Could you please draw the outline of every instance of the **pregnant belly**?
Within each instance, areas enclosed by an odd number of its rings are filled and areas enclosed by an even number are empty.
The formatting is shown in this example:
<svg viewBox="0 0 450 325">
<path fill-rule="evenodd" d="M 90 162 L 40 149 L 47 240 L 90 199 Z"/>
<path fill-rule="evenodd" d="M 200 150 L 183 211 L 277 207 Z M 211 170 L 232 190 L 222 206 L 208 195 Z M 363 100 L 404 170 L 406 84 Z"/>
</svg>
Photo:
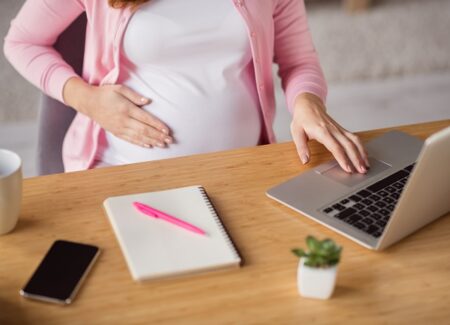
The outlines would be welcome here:
<svg viewBox="0 0 450 325">
<path fill-rule="evenodd" d="M 244 91 L 239 92 L 222 91 L 218 94 L 206 94 L 191 92 L 178 92 L 174 91 L 168 96 L 155 91 L 150 94 L 148 90 L 144 92 L 140 91 L 153 100 L 151 104 L 142 108 L 157 117 L 168 126 L 175 142 L 164 148 L 146 148 L 135 145 L 116 137 L 106 131 L 106 144 L 100 160 L 112 165 L 163 159 L 188 155 L 232 149 L 257 145 L 260 137 L 262 123 L 259 110 L 259 106 L 254 97 Z"/>
</svg>

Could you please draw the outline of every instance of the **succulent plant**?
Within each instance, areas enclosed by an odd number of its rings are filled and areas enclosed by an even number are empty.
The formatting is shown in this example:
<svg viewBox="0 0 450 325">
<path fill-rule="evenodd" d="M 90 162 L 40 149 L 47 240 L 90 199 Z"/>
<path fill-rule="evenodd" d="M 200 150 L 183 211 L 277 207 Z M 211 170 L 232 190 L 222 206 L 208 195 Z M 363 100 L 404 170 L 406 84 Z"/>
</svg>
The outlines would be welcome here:
<svg viewBox="0 0 450 325">
<path fill-rule="evenodd" d="M 339 263 L 342 249 L 342 247 L 337 245 L 334 241 L 330 239 L 318 240 L 313 236 L 309 236 L 306 238 L 306 242 L 308 249 L 308 251 L 298 248 L 292 249 L 292 251 L 296 256 L 305 258 L 305 265 L 312 267 L 319 268 L 324 268 L 333 266 Z"/>
</svg>

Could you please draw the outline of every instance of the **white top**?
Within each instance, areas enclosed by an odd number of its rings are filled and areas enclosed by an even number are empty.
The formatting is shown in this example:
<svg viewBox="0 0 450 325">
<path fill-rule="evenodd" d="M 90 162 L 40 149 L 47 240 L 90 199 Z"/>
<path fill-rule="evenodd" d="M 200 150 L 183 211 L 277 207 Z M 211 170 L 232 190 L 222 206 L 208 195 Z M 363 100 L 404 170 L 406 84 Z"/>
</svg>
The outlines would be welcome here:
<svg viewBox="0 0 450 325">
<path fill-rule="evenodd" d="M 141 6 L 131 19 L 124 36 L 120 82 L 154 101 L 143 108 L 156 116 L 170 128 L 174 143 L 165 148 L 144 148 L 120 139 L 106 131 L 106 147 L 100 149 L 96 160 L 113 165 L 161 159 L 207 152 L 217 151 L 257 145 L 260 137 L 262 122 L 257 92 L 253 75 L 254 71 L 249 39 L 245 22 L 230 0 L 153 0 Z"/>
</svg>

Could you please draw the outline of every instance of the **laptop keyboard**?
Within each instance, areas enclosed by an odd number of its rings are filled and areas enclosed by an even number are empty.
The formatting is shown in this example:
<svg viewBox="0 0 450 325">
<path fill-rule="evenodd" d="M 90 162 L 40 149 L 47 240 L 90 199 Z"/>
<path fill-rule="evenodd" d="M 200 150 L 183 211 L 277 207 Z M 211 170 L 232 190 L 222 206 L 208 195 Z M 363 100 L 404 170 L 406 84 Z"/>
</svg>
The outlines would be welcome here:
<svg viewBox="0 0 450 325">
<path fill-rule="evenodd" d="M 402 191 L 415 164 L 412 164 L 407 167 L 367 187 L 356 192 L 341 200 L 330 205 L 321 211 L 327 215 L 336 218 L 376 238 L 380 237 L 396 205 Z"/>
</svg>

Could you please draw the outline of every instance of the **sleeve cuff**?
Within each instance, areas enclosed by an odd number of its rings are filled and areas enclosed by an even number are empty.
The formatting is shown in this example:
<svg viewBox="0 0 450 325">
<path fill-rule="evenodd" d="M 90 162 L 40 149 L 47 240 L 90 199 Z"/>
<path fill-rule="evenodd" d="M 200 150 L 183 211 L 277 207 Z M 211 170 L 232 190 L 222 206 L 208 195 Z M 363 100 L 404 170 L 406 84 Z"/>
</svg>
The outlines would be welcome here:
<svg viewBox="0 0 450 325">
<path fill-rule="evenodd" d="M 286 97 L 288 108 L 288 110 L 292 113 L 293 113 L 295 105 L 296 98 L 300 95 L 304 93 L 310 93 L 320 98 L 324 104 L 326 103 L 327 89 L 319 86 L 311 84 L 312 85 L 300 85 L 300 86 L 290 90 L 286 92 Z"/>
<path fill-rule="evenodd" d="M 64 66 L 60 66 L 52 73 L 51 80 L 44 88 L 48 94 L 52 97 L 56 99 L 64 104 L 66 104 L 63 97 L 63 93 L 64 87 L 66 83 L 70 78 L 75 77 L 79 77 L 72 68 Z"/>
</svg>

